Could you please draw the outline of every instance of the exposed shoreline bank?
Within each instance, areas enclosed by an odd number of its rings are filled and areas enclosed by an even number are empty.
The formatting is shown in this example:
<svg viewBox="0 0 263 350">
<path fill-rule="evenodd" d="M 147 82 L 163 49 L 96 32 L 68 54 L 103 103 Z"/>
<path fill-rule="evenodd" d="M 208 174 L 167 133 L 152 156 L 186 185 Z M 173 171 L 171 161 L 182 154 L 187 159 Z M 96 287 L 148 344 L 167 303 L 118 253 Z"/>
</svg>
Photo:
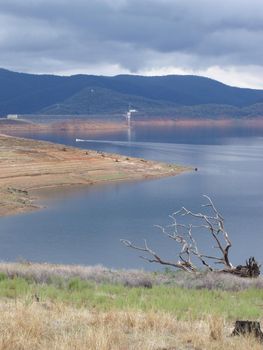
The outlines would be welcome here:
<svg viewBox="0 0 263 350">
<path fill-rule="evenodd" d="M 16 120 L 0 119 L 0 124 L 1 132 L 6 134 L 20 132 L 35 133 L 54 132 L 71 134 L 69 133 L 82 132 L 92 135 L 99 133 L 102 134 L 106 133 L 108 134 L 128 130 L 128 125 L 124 118 L 117 121 L 117 120 L 105 117 L 105 119 L 81 119 L 75 118 L 58 121 L 53 120 L 47 123 L 26 122 L 21 120 Z M 193 128 L 208 127 L 229 128 L 237 126 L 244 127 L 256 127 L 263 128 L 263 117 L 247 119 L 221 118 L 216 119 L 206 118 L 202 118 L 198 119 L 190 118 L 175 119 L 167 117 L 167 118 L 138 119 L 134 118 L 131 122 L 130 127 L 146 127 L 167 127 L 172 126 L 180 128 Z"/>
<path fill-rule="evenodd" d="M 38 141 L 4 135 L 0 135 L 0 164 L 1 168 L 0 181 L 0 216 L 15 214 L 35 210 L 40 207 L 35 203 L 42 198 L 41 191 L 52 188 L 55 194 L 56 189 L 65 187 L 70 188 L 76 186 L 83 186 L 92 185 L 117 181 L 129 181 L 178 175 L 184 172 L 192 170 L 191 168 L 134 158 L 113 154 L 75 148 L 43 141 Z"/>
</svg>

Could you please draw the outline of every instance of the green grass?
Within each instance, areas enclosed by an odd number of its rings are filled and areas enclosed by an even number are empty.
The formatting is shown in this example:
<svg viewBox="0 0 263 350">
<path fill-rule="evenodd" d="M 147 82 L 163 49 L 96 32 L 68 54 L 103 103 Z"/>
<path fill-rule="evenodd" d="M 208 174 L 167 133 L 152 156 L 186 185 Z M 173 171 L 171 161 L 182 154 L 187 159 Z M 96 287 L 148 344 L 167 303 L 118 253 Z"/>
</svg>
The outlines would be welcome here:
<svg viewBox="0 0 263 350">
<path fill-rule="evenodd" d="M 57 278 L 50 280 L 49 284 L 38 284 L 32 281 L 17 277 L 12 279 L 8 278 L 3 274 L 0 274 L 0 297 L 17 299 L 25 297 L 34 299 L 37 295 L 41 302 L 49 300 L 56 301 L 60 301 L 77 307 L 84 306 L 106 311 L 113 310 L 126 310 L 163 311 L 171 313 L 179 319 L 192 317 L 194 319 L 198 319 L 206 315 L 216 315 L 225 317 L 230 320 L 241 319 L 256 319 L 262 317 L 263 295 L 263 290 L 253 289 L 248 289 L 244 291 L 234 292 L 216 290 L 198 289 L 187 289 L 176 287 L 160 285 L 149 289 L 141 287 L 135 288 L 126 287 L 122 285 L 98 284 L 88 281 L 84 281 L 77 278 L 66 280 L 61 278 Z"/>
</svg>

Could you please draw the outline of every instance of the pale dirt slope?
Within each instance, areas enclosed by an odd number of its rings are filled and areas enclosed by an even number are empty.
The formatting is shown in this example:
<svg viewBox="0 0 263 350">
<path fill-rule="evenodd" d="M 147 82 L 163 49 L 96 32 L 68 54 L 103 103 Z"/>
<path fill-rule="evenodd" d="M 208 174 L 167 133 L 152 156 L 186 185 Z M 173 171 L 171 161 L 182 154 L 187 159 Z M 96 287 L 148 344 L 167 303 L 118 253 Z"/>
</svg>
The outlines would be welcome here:
<svg viewBox="0 0 263 350">
<path fill-rule="evenodd" d="M 146 178 L 151 178 L 176 175 L 188 170 L 189 168 L 172 165 L 117 155 L 86 150 L 45 142 L 0 135 L 0 215 L 4 215 L 31 210 L 36 207 L 32 201 L 32 191 L 51 187 L 56 188 L 64 186 L 87 185 L 114 181 L 135 180 Z"/>
</svg>

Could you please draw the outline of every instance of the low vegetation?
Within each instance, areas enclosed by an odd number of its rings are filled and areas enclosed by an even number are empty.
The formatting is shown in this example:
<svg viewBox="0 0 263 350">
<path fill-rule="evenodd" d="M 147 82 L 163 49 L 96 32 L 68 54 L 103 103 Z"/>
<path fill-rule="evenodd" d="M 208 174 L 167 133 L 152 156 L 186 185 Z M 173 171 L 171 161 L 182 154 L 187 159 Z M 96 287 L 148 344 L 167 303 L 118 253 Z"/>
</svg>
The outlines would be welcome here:
<svg viewBox="0 0 263 350">
<path fill-rule="evenodd" d="M 37 283 L 32 280 L 19 277 L 15 277 L 11 279 L 2 274 L 0 277 L 0 297 L 16 299 L 24 298 L 28 300 L 53 301 L 64 303 L 73 306 L 99 310 L 100 311 L 122 311 L 129 310 L 149 312 L 167 312 L 174 315 L 177 319 L 199 319 L 205 316 L 220 316 L 230 320 L 237 318 L 253 319 L 261 317 L 263 294 L 263 289 L 259 290 L 254 288 L 250 288 L 242 291 L 231 291 L 200 289 L 188 289 L 174 285 L 155 285 L 150 288 L 141 286 L 132 288 L 119 284 L 96 283 L 75 278 L 71 278 L 67 280 L 58 277 L 50 279 L 48 283 Z"/>
<path fill-rule="evenodd" d="M 0 264 L 0 307 L 1 311 L 0 330 L 0 349 L 146 349 L 161 350 L 183 349 L 259 349 L 263 347 L 254 338 L 230 337 L 236 319 L 262 320 L 263 278 L 243 279 L 239 277 L 214 273 L 201 273 L 190 275 L 182 271 L 174 272 L 168 271 L 155 273 L 142 271 L 116 271 L 100 267 L 65 266 L 42 264 L 25 263 Z"/>
<path fill-rule="evenodd" d="M 108 311 L 104 312 L 82 308 L 76 309 L 65 304 L 55 303 L 32 303 L 28 305 L 24 300 L 16 303 L 15 308 L 13 303 L 8 302 L 1 304 L 0 337 L 0 350 L 19 349 L 51 349 L 70 350 L 74 349 L 115 350 L 129 349 L 164 350 L 224 349 L 242 350 L 253 349 L 258 350 L 263 347 L 254 339 L 250 338 L 228 337 L 232 325 L 225 323 L 224 319 L 211 317 L 202 319 L 197 322 L 193 320 L 179 321 L 170 314 L 158 312 L 124 311 Z"/>
</svg>

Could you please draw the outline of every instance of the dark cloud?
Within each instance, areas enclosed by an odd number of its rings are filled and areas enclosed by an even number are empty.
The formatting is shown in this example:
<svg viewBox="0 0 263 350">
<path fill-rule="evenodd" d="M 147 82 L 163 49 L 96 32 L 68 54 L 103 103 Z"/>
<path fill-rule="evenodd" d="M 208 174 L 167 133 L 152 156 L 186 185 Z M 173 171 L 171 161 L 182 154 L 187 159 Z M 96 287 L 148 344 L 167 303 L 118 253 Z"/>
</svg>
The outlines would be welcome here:
<svg viewBox="0 0 263 350">
<path fill-rule="evenodd" d="M 83 69 L 89 71 L 89 67 L 107 65 L 133 72 L 168 66 L 180 67 L 184 69 L 203 70 L 213 66 L 225 67 L 246 66 L 262 66 L 263 50 L 262 42 L 263 32 L 263 4 L 261 0 L 121 0 L 0 0 L 0 19 L 1 23 L 0 34 L 0 66 L 29 71 L 50 72 Z"/>
</svg>

